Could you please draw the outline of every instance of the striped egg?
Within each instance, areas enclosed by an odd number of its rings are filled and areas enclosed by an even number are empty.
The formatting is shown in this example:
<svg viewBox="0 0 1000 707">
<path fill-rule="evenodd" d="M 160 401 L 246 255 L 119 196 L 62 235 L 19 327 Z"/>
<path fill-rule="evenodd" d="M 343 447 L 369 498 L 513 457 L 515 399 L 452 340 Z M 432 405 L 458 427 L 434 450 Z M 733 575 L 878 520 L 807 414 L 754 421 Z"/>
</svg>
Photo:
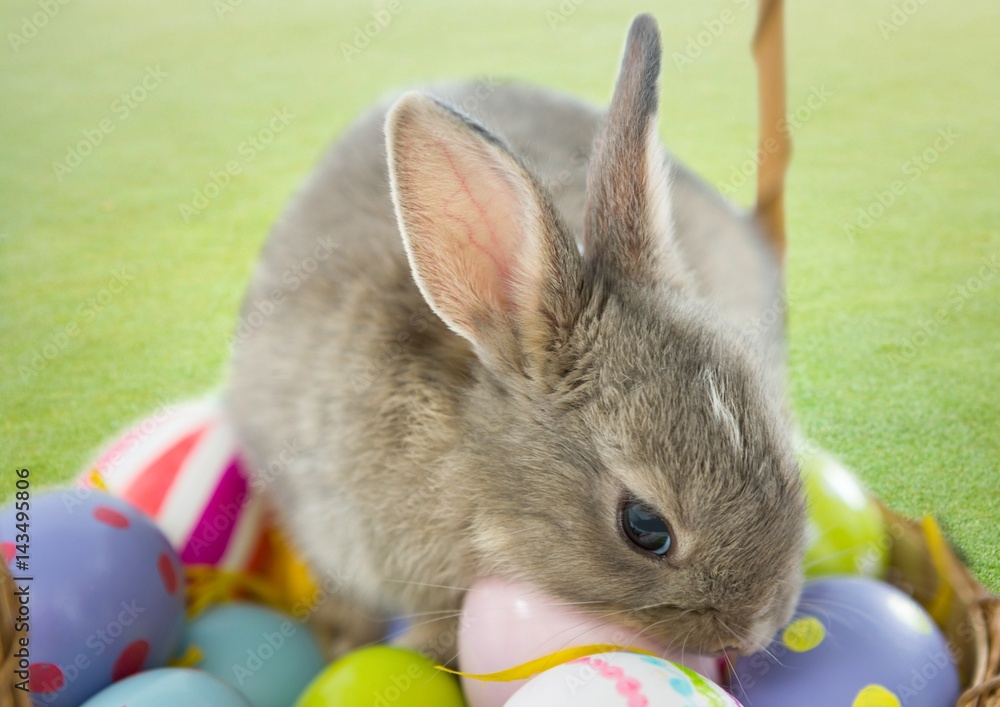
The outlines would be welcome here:
<svg viewBox="0 0 1000 707">
<path fill-rule="evenodd" d="M 129 502 L 149 515 L 163 531 L 185 564 L 208 564 L 227 570 L 240 571 L 249 567 L 260 550 L 263 530 L 263 505 L 252 493 L 247 469 L 240 457 L 234 431 L 217 397 L 210 396 L 203 399 L 160 407 L 151 415 L 134 425 L 106 447 L 81 476 L 80 482 L 85 485 L 100 483 L 111 493 Z"/>
</svg>

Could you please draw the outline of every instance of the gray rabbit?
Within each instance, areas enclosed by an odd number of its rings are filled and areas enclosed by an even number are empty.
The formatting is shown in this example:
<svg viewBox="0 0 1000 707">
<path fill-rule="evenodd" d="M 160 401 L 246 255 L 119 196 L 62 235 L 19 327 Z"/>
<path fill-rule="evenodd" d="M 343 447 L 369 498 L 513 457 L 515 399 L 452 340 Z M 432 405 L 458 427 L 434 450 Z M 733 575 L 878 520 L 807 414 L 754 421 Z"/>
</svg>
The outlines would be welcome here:
<svg viewBox="0 0 1000 707">
<path fill-rule="evenodd" d="M 670 158 L 656 138 L 661 43 L 654 19 L 643 14 L 630 29 L 610 109 L 606 114 L 556 93 L 516 85 L 464 84 L 407 93 L 361 118 L 330 150 L 274 228 L 245 298 L 242 331 L 235 341 L 227 403 L 258 485 L 266 488 L 293 540 L 333 592 L 319 613 L 338 652 L 375 638 L 380 618 L 398 613 L 417 617 L 404 641 L 447 661 L 463 590 L 478 576 L 498 575 L 529 582 L 581 608 L 644 628 L 650 637 L 700 652 L 758 649 L 790 617 L 800 590 L 805 508 L 787 419 L 781 408 L 781 281 L 778 266 L 755 222 Z M 290 444 L 299 451 L 278 470 Z"/>
</svg>

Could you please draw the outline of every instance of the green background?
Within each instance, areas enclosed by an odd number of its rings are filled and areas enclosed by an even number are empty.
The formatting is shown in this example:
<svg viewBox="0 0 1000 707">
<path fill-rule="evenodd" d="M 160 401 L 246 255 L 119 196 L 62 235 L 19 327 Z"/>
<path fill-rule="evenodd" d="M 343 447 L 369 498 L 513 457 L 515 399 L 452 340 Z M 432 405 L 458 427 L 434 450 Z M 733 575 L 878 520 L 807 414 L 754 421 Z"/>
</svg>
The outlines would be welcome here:
<svg viewBox="0 0 1000 707">
<path fill-rule="evenodd" d="M 0 94 L 0 382 L 2 497 L 9 497 L 15 466 L 30 466 L 36 488 L 70 478 L 108 435 L 155 407 L 200 394 L 221 382 L 239 299 L 269 226 L 330 140 L 371 101 L 397 87 L 436 78 L 491 76 L 531 80 L 604 103 L 608 99 L 627 24 L 634 13 L 650 9 L 660 21 L 665 43 L 662 126 L 665 142 L 712 183 L 725 184 L 756 143 L 755 79 L 748 49 L 756 6 L 744 0 L 641 3 L 591 0 L 472 3 L 401 1 L 390 22 L 359 53 L 346 57 L 343 48 L 385 3 L 265 3 L 258 0 L 69 1 L 48 18 L 39 1 L 11 0 L 0 6 Z M 934 512 L 983 580 L 1000 590 L 998 356 L 1000 224 L 997 178 L 1000 158 L 999 24 L 994 0 L 794 2 L 788 11 L 789 108 L 801 110 L 787 192 L 791 378 L 794 405 L 809 436 L 842 457 L 891 506 L 911 516 Z M 242 169 L 203 210 L 185 221 L 180 208 L 233 159 Z M 114 129 L 68 174 L 57 175 L 53 165 L 106 118 Z M 240 146 L 282 108 L 294 116 L 271 143 L 259 151 Z M 856 222 L 898 180 L 894 204 L 850 238 L 843 227 Z M 149 68 L 165 74 L 125 116 L 119 96 L 140 85 Z M 938 130 L 952 130 L 954 144 L 935 149 Z M 928 150 L 934 162 L 921 172 L 912 159 Z M 814 90 L 827 96 L 815 110 L 807 107 Z M 753 200 L 749 183 L 735 194 L 742 203 Z M 701 50 L 690 64 L 677 58 Z"/>
</svg>

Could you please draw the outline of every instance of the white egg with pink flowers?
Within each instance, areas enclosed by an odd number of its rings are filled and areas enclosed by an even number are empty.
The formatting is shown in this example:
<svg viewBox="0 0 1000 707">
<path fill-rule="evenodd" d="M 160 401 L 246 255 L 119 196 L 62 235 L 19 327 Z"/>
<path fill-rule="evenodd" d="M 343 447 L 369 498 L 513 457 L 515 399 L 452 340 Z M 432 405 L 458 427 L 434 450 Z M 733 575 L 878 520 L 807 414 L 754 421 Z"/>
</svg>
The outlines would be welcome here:
<svg viewBox="0 0 1000 707">
<path fill-rule="evenodd" d="M 611 652 L 586 656 L 555 667 L 538 675 L 517 691 L 506 703 L 506 707 L 740 707 L 738 702 L 720 687 L 701 675 L 680 665 L 648 655 L 626 652 Z"/>
</svg>

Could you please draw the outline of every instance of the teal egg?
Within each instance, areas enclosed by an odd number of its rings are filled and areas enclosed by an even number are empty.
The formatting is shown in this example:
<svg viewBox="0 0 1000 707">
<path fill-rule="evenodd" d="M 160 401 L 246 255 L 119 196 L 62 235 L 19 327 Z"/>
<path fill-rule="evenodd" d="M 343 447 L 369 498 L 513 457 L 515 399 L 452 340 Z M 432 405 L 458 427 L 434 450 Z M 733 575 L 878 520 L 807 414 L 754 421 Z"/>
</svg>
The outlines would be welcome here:
<svg viewBox="0 0 1000 707">
<path fill-rule="evenodd" d="M 232 602 L 214 606 L 198 616 L 189 624 L 186 637 L 188 645 L 197 648 L 201 656 L 195 667 L 217 677 L 240 691 L 254 707 L 288 707 L 326 665 L 319 645 L 308 626 L 288 615 L 261 605 L 244 602 Z"/>
<path fill-rule="evenodd" d="M 250 703 L 236 690 L 212 676 L 200 671 L 182 668 L 163 668 L 139 673 L 117 682 L 88 699 L 81 707 L 119 707 L 123 705 L 149 707 L 233 707 L 249 707 Z"/>
</svg>

